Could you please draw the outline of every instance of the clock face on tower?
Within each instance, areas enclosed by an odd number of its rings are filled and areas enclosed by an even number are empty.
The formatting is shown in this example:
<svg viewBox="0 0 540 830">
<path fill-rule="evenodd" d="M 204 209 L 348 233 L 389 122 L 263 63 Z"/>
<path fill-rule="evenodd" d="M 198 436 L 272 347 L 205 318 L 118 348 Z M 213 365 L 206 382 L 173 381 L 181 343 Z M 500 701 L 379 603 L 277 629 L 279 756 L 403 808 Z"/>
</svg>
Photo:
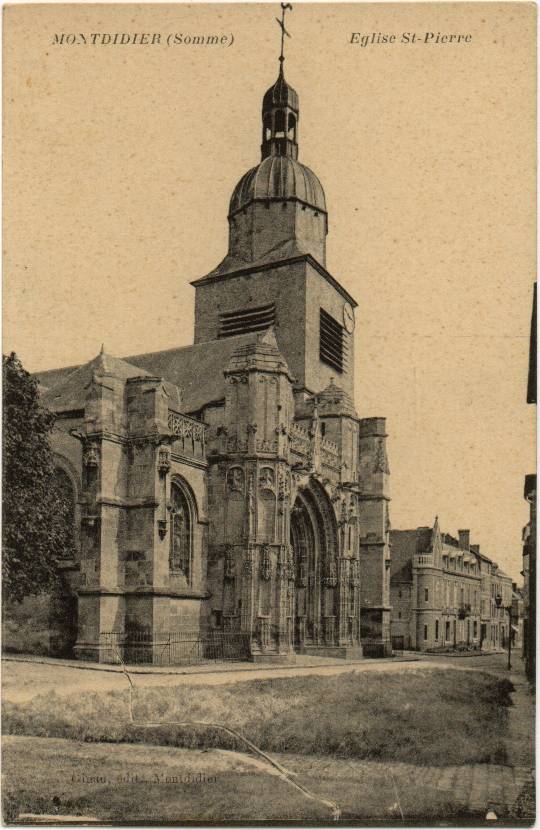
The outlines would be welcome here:
<svg viewBox="0 0 540 830">
<path fill-rule="evenodd" d="M 345 329 L 347 333 L 352 334 L 354 330 L 355 322 L 354 311 L 350 303 L 346 302 L 343 306 L 343 324 Z"/>
</svg>

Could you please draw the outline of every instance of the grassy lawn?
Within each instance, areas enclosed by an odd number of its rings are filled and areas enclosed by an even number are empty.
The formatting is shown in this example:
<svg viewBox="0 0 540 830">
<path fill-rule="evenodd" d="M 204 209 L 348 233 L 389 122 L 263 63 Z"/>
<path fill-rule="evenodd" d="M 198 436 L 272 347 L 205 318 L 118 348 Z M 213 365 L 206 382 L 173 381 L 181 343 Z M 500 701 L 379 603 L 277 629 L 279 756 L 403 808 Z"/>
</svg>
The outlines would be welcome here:
<svg viewBox="0 0 540 830">
<path fill-rule="evenodd" d="M 59 739 L 8 737 L 4 738 L 3 753 L 4 778 L 3 797 L 5 822 L 12 823 L 21 812 L 93 816 L 103 822 L 274 821 L 329 822 L 330 815 L 327 807 L 307 798 L 278 777 L 259 770 L 244 756 L 217 750 L 203 751 L 123 744 L 109 745 L 91 744 Z M 336 801 L 341 807 L 343 820 L 401 821 L 397 798 L 406 820 L 457 820 L 470 817 L 458 796 L 422 786 L 410 765 L 386 765 L 372 762 L 352 763 L 345 760 L 310 759 L 305 756 L 280 756 L 280 760 L 311 791 Z"/>
<path fill-rule="evenodd" d="M 104 822 L 159 822 L 258 820 L 323 820 L 328 818 L 329 810 L 316 802 L 309 800 L 282 780 L 239 762 L 233 754 L 216 751 L 208 752 L 121 744 L 113 745 L 86 744 L 68 740 L 6 737 L 3 743 L 3 804 L 4 820 L 11 824 L 22 811 L 40 814 L 83 815 L 97 818 Z"/>
<path fill-rule="evenodd" d="M 226 723 L 268 752 L 383 761 L 401 761 L 414 764 L 439 766 L 505 762 L 504 738 L 511 683 L 488 674 L 436 669 L 389 674 L 351 673 L 325 677 L 311 676 L 257 680 L 216 687 L 194 686 L 144 687 L 135 691 L 135 719 L 141 721 L 199 720 Z M 66 698 L 51 692 L 20 703 L 4 702 L 3 729 L 5 734 L 61 738 L 90 742 L 140 743 L 191 748 L 219 748 L 244 751 L 244 746 L 212 727 L 177 727 L 168 725 L 146 728 L 131 724 L 128 719 L 128 691 L 109 690 L 86 692 Z"/>
</svg>

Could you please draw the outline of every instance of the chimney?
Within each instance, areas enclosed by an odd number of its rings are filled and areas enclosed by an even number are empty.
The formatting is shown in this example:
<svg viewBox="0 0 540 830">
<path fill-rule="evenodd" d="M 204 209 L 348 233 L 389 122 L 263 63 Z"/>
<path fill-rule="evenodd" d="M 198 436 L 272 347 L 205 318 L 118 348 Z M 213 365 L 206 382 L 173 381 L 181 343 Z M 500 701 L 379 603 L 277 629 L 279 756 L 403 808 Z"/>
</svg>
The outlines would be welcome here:
<svg viewBox="0 0 540 830">
<path fill-rule="evenodd" d="M 476 544 L 472 544 L 471 546 L 470 544 L 470 550 L 476 554 L 479 555 L 480 553 L 480 545 Z"/>
<path fill-rule="evenodd" d="M 458 529 L 459 543 L 459 548 L 463 550 L 469 550 L 470 544 L 470 529 Z"/>
</svg>

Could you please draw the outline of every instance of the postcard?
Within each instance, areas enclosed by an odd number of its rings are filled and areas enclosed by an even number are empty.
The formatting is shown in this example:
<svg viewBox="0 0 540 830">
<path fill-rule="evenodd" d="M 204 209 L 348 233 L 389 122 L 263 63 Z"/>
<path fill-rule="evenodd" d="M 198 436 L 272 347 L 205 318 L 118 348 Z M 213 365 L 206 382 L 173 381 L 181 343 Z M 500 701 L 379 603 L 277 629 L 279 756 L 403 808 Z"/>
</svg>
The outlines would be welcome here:
<svg viewBox="0 0 540 830">
<path fill-rule="evenodd" d="M 535 821 L 536 418 L 536 5 L 527 2 L 305 3 L 17 4 L 3 6 L 4 197 L 3 520 L 3 820 L 6 825 L 306 825 L 531 826 Z"/>
</svg>

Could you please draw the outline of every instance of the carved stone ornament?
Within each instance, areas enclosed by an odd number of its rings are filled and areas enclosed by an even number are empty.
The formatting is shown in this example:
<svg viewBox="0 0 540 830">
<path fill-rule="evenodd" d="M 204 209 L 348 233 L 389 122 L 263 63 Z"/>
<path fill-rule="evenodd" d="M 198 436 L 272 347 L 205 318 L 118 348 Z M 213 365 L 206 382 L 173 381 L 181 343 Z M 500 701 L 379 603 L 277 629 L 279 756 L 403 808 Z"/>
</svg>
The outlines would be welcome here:
<svg viewBox="0 0 540 830">
<path fill-rule="evenodd" d="M 288 577 L 290 582 L 295 582 L 295 572 L 294 553 L 293 549 L 290 545 L 287 551 L 287 561 Z"/>
<path fill-rule="evenodd" d="M 165 476 L 170 470 L 171 466 L 170 455 L 168 450 L 164 449 L 160 449 L 158 455 L 158 468 L 160 475 Z"/>
<path fill-rule="evenodd" d="M 158 531 L 159 535 L 162 540 L 164 539 L 167 533 L 167 520 L 165 519 L 158 519 L 157 521 Z"/>
<path fill-rule="evenodd" d="M 282 501 L 286 499 L 290 496 L 290 484 L 289 475 L 286 470 L 282 470 L 279 475 L 278 484 L 278 498 Z"/>
<path fill-rule="evenodd" d="M 235 573 L 235 565 L 234 550 L 231 545 L 226 545 L 224 553 L 224 578 L 228 580 L 234 579 Z"/>
<path fill-rule="evenodd" d="M 98 446 L 94 443 L 87 443 L 84 449 L 83 456 L 83 462 L 86 467 L 95 468 L 99 466 L 99 451 Z"/>
<path fill-rule="evenodd" d="M 260 575 L 262 580 L 267 581 L 271 578 L 271 559 L 270 548 L 268 544 L 262 545 L 261 554 Z"/>
<path fill-rule="evenodd" d="M 341 485 L 337 484 L 334 489 L 332 493 L 331 498 L 332 503 L 335 503 L 339 501 L 341 497 Z"/>
<path fill-rule="evenodd" d="M 244 492 L 244 473 L 241 467 L 236 466 L 229 469 L 227 475 L 227 484 L 230 491 Z"/>
<path fill-rule="evenodd" d="M 279 552 L 279 556 L 277 568 L 277 576 L 282 580 L 288 580 L 288 551 L 286 547 L 281 547 Z"/>
<path fill-rule="evenodd" d="M 253 564 L 252 559 L 248 557 L 249 558 L 245 558 L 242 564 L 242 572 L 244 576 L 251 576 L 252 574 L 253 568 Z"/>
<path fill-rule="evenodd" d="M 326 572 L 323 581 L 324 585 L 328 588 L 332 588 L 336 587 L 337 583 L 337 575 L 336 564 L 334 560 L 330 560 L 327 565 Z"/>
<path fill-rule="evenodd" d="M 248 509 L 251 517 L 253 518 L 255 514 L 256 508 L 256 501 L 254 479 L 255 481 L 255 476 L 252 471 L 249 477 L 248 492 Z"/>
<path fill-rule="evenodd" d="M 275 477 L 274 470 L 270 467 L 262 467 L 259 473 L 259 488 L 262 489 L 274 490 L 275 484 Z"/>
<path fill-rule="evenodd" d="M 256 423 L 248 423 L 246 427 L 247 434 L 255 434 L 257 431 L 258 427 Z"/>
<path fill-rule="evenodd" d="M 357 559 L 353 559 L 350 563 L 349 579 L 351 587 L 359 587 L 360 582 L 359 573 L 360 575 L 359 563 Z"/>
</svg>

